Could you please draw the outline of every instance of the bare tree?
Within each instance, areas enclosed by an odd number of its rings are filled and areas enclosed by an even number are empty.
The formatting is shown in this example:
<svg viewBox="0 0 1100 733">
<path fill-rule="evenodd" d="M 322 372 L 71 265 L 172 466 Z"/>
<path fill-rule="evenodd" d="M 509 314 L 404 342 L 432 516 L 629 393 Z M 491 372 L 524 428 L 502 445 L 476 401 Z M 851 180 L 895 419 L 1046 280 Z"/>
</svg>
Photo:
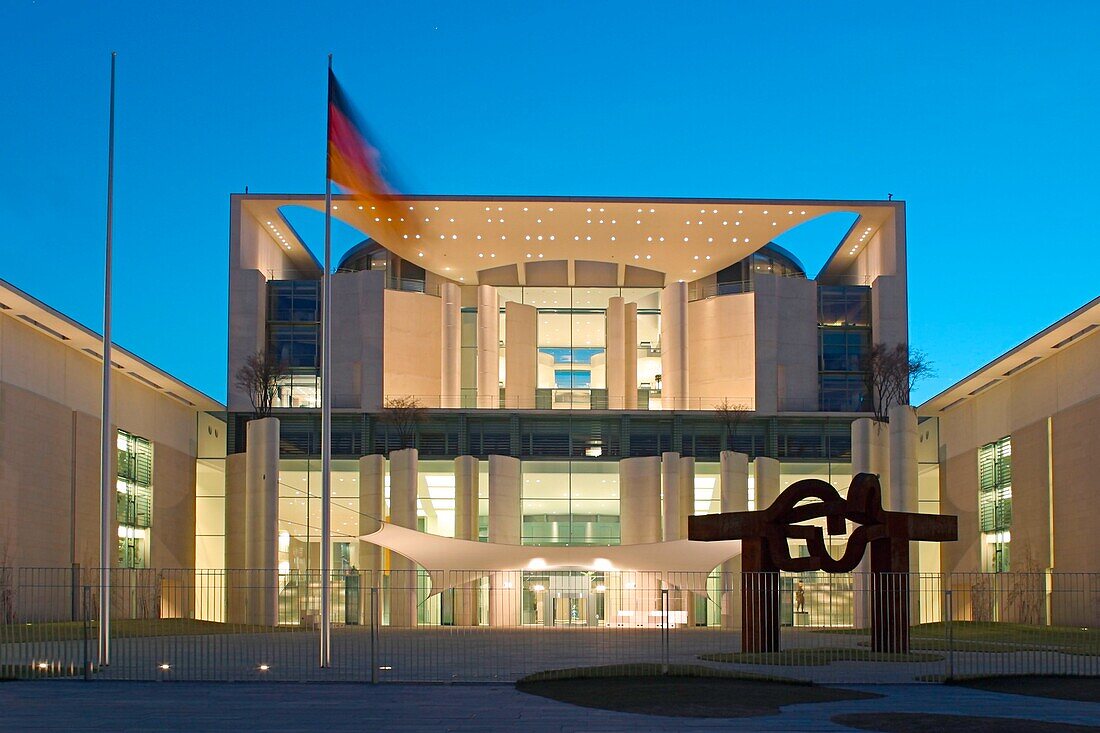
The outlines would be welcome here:
<svg viewBox="0 0 1100 733">
<path fill-rule="evenodd" d="M 410 396 L 387 398 L 384 403 L 381 418 L 382 422 L 392 428 L 397 434 L 400 448 L 402 449 L 413 446 L 417 426 L 424 420 L 425 408 L 418 398 Z"/>
<path fill-rule="evenodd" d="M 254 418 L 261 419 L 269 416 L 276 397 L 280 379 L 287 374 L 287 365 L 264 350 L 247 357 L 244 363 L 235 374 L 235 385 L 247 393 L 253 407 Z"/>
<path fill-rule="evenodd" d="M 723 446 L 729 449 L 731 440 L 737 428 L 747 415 L 753 412 L 747 404 L 730 402 L 728 398 L 725 398 L 714 406 L 715 417 L 723 427 L 724 433 Z"/>
<path fill-rule="evenodd" d="M 861 368 L 863 372 L 865 385 L 875 420 L 881 422 L 885 421 L 890 406 L 897 404 L 908 405 L 911 392 L 919 380 L 931 375 L 933 366 L 922 351 L 909 349 L 907 345 L 899 343 L 891 347 L 881 343 L 872 344 L 867 354 L 861 359 Z"/>
</svg>

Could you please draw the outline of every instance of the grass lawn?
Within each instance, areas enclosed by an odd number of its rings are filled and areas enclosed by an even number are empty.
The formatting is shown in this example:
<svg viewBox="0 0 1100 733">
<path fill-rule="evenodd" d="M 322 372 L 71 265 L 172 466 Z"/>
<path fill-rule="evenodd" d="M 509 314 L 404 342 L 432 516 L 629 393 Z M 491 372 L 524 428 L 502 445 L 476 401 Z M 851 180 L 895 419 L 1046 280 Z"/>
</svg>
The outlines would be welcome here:
<svg viewBox="0 0 1100 733">
<path fill-rule="evenodd" d="M 532 675 L 516 683 L 517 689 L 523 692 L 584 707 L 643 714 L 682 717 L 747 717 L 777 714 L 781 706 L 802 703 L 866 699 L 879 696 L 869 693 L 815 686 L 807 683 L 759 679 L 737 674 L 724 674 L 719 670 L 683 665 L 671 665 L 667 674 L 661 674 L 660 665 L 633 665 L 560 670 Z"/>
<path fill-rule="evenodd" d="M 794 666 L 821 666 L 843 661 L 880 662 L 934 662 L 943 660 L 944 656 L 939 654 L 912 652 L 907 654 L 875 652 L 865 648 L 823 647 L 786 649 L 776 652 L 729 652 L 700 655 L 700 660 L 730 663 Z"/>
<path fill-rule="evenodd" d="M 947 682 L 951 684 L 995 692 L 1090 702 L 1100 701 L 1100 677 L 1058 676 L 1049 675 L 1041 676 L 1014 676 L 971 678 L 964 678 Z"/>
<path fill-rule="evenodd" d="M 937 714 L 931 713 L 904 713 L 886 712 L 882 713 L 854 713 L 835 715 L 830 718 L 832 722 L 861 730 L 885 733 L 940 733 L 944 731 L 966 731 L 970 733 L 1072 733 L 1076 731 L 1096 731 L 1095 727 L 1021 719 Z"/>
<path fill-rule="evenodd" d="M 116 639 L 129 638 L 171 636 L 193 636 L 223 634 L 262 633 L 280 633 L 309 630 L 298 626 L 270 626 L 222 623 L 189 619 L 148 619 L 138 620 L 116 619 L 111 624 L 111 636 Z M 85 631 L 83 621 L 0 625 L 0 643 L 18 643 L 60 641 L 75 641 L 84 639 Z M 88 637 L 94 641 L 98 634 L 96 621 L 88 624 Z"/>
<path fill-rule="evenodd" d="M 1100 629 L 1090 628 L 1041 626 L 996 622 L 957 621 L 952 623 L 953 647 L 958 652 L 1010 652 L 1043 650 L 1085 655 L 1100 655 Z M 942 622 L 913 625 L 910 632 L 911 650 L 947 650 L 949 646 L 947 623 Z M 816 633 L 837 634 L 870 635 L 870 629 L 826 629 Z"/>
</svg>

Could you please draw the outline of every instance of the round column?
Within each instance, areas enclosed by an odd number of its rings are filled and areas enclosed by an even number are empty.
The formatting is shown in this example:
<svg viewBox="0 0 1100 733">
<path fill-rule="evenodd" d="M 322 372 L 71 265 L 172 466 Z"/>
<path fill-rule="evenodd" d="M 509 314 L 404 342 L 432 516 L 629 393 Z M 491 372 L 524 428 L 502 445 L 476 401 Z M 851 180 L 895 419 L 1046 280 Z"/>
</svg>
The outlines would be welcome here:
<svg viewBox="0 0 1100 733">
<path fill-rule="evenodd" d="M 662 537 L 665 542 L 681 539 L 681 517 L 682 507 L 681 503 L 680 454 L 673 452 L 662 453 L 661 460 L 662 507 Z"/>
<path fill-rule="evenodd" d="M 272 626 L 277 623 L 278 565 L 278 516 L 279 446 L 280 426 L 278 418 L 270 418 L 248 421 L 246 428 L 246 472 L 245 476 L 246 534 L 246 562 L 249 573 L 248 613 L 251 623 Z"/>
<path fill-rule="evenodd" d="M 661 313 L 660 326 L 662 357 L 662 409 L 688 409 L 688 328 L 687 305 L 687 283 L 677 282 L 664 287 L 661 294 Z"/>
<path fill-rule="evenodd" d="M 471 456 L 458 456 L 454 462 L 455 484 L 455 538 L 477 542 L 478 535 L 479 460 Z M 477 574 L 473 572 L 463 572 L 455 579 L 454 598 L 454 624 L 458 626 L 472 626 L 477 624 Z M 462 568 L 463 571 L 476 571 L 476 568 Z"/>
<path fill-rule="evenodd" d="M 620 523 L 620 545 L 660 542 L 662 529 L 661 490 L 661 459 L 655 456 L 625 458 L 619 461 Z"/>
<path fill-rule="evenodd" d="M 778 497 L 780 492 L 780 462 L 776 459 L 765 457 L 757 457 L 754 461 L 755 510 L 768 509 Z"/>
<path fill-rule="evenodd" d="M 498 406 L 499 400 L 500 369 L 499 358 L 499 308 L 496 288 L 488 285 L 478 285 L 477 323 L 477 407 L 482 408 L 494 408 Z"/>
<path fill-rule="evenodd" d="M 731 451 L 721 451 L 720 456 L 720 512 L 730 512 L 748 511 L 748 455 Z M 722 582 L 721 618 L 723 628 L 740 628 L 741 596 L 741 564 L 739 556 L 727 561 L 720 566 Z"/>
<path fill-rule="evenodd" d="M 457 283 L 446 282 L 441 285 L 441 364 L 440 407 L 456 408 L 461 406 L 461 290 Z"/>
<path fill-rule="evenodd" d="M 412 529 L 417 529 L 418 451 L 414 447 L 390 452 L 390 517 L 393 524 Z M 411 627 L 417 624 L 417 569 L 414 561 L 391 551 L 390 568 L 390 625 L 396 627 Z"/>
<path fill-rule="evenodd" d="M 489 496 L 488 541 L 498 544 L 517 545 L 521 543 L 522 518 L 521 513 L 521 463 L 518 459 L 506 456 L 489 455 Z M 490 573 L 489 606 L 489 626 L 515 626 L 520 622 L 521 572 L 511 571 Z"/>
</svg>

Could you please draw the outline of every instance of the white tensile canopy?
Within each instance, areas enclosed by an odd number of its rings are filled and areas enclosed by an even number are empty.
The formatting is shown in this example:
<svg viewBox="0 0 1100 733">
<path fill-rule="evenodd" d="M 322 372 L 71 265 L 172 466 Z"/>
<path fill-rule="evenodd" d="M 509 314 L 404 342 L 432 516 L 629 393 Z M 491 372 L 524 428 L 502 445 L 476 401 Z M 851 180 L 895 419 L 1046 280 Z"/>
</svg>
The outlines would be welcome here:
<svg viewBox="0 0 1100 733">
<path fill-rule="evenodd" d="M 413 561 L 428 571 L 432 579 L 432 593 L 473 582 L 492 572 L 523 571 L 629 571 L 659 574 L 674 586 L 680 585 L 675 576 L 708 574 L 717 566 L 741 553 L 741 542 L 737 540 L 706 542 L 684 540 L 617 546 L 538 546 L 508 545 L 443 537 L 383 522 L 377 531 L 364 535 L 360 539 L 391 550 Z"/>
</svg>

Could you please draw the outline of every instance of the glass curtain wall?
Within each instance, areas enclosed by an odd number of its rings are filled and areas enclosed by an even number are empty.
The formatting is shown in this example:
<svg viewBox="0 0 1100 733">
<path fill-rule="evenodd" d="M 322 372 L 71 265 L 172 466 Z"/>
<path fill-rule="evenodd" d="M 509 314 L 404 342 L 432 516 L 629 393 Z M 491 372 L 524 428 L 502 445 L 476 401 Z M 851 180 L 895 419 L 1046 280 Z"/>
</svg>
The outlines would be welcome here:
<svg viewBox="0 0 1100 733">
<path fill-rule="evenodd" d="M 522 463 L 521 505 L 522 521 L 521 542 L 525 545 L 616 545 L 620 543 L 620 504 L 622 499 L 616 460 L 528 461 Z M 320 463 L 312 460 L 285 460 L 281 462 L 279 524 L 280 617 L 284 623 L 300 623 L 303 619 L 314 618 L 320 607 Z M 524 623 L 567 625 L 603 623 L 604 616 L 597 593 L 611 581 L 602 573 L 531 573 L 524 580 Z M 846 626 L 853 622 L 850 577 L 811 572 L 782 575 L 781 619 L 785 625 Z M 358 466 L 356 461 L 333 461 L 333 571 L 350 572 L 360 568 Z M 455 531 L 455 496 L 454 463 L 450 460 L 421 460 L 419 466 L 417 494 L 417 529 L 449 538 Z M 803 478 L 818 478 L 835 485 L 842 495 L 846 494 L 852 473 L 850 463 L 782 462 L 780 472 L 780 491 Z M 696 462 L 692 508 L 696 515 L 722 511 L 718 461 Z M 446 594 L 431 595 L 429 576 L 422 571 L 418 589 L 418 622 L 427 626 L 451 623 Z M 720 581 L 716 571 L 707 582 L 708 593 L 695 595 L 695 622 L 703 626 L 720 624 Z M 488 461 L 479 462 L 479 540 L 486 541 L 488 518 Z M 224 503 L 224 493 L 213 473 L 203 480 L 207 501 Z M 847 536 L 826 536 L 829 553 L 838 558 L 846 548 Z M 343 589 L 336 583 L 333 597 L 335 618 L 342 619 Z M 755 508 L 755 482 L 750 468 L 747 497 L 750 510 Z M 481 588 L 480 621 L 487 624 L 487 588 Z M 212 527 L 208 552 L 225 543 Z M 806 556 L 805 543 L 791 542 L 792 555 Z M 385 512 L 388 517 L 390 486 L 387 471 Z M 383 574 L 390 565 L 383 559 Z"/>
<path fill-rule="evenodd" d="M 628 303 L 637 303 L 639 312 L 637 333 L 638 383 L 627 388 L 640 389 L 639 409 L 649 409 L 649 394 L 659 395 L 660 367 L 659 320 L 659 288 L 511 287 L 502 287 L 497 289 L 501 310 L 500 334 L 501 348 L 500 383 L 505 383 L 506 336 L 505 303 L 518 302 L 537 308 L 537 357 L 536 407 L 540 409 L 608 409 L 606 370 L 606 312 L 610 298 L 620 296 Z M 466 371 L 467 349 L 476 349 L 476 314 L 463 312 L 463 385 L 467 384 Z M 466 316 L 474 317 L 473 326 L 467 334 Z"/>
<path fill-rule="evenodd" d="M 225 621 L 225 588 L 225 513 L 226 509 L 225 488 L 226 423 L 222 417 L 201 413 L 198 415 L 196 440 L 197 450 L 195 497 L 195 569 L 196 581 L 195 616 L 200 620 Z"/>
<path fill-rule="evenodd" d="M 319 460 L 280 460 L 278 542 L 278 562 L 280 582 L 279 617 L 283 623 L 298 623 L 317 618 L 320 612 L 321 524 L 321 476 Z M 332 568 L 334 573 L 350 573 L 359 568 L 359 497 L 357 461 L 333 460 L 332 465 L 332 500 L 331 511 L 332 533 Z M 343 586 L 337 582 L 334 586 L 333 604 L 335 617 L 343 619 Z"/>
<path fill-rule="evenodd" d="M 620 539 L 619 516 L 619 480 L 617 463 L 606 461 L 525 461 L 522 465 L 522 545 L 618 545 Z"/>
<path fill-rule="evenodd" d="M 320 280 L 274 280 L 268 282 L 267 321 L 267 355 L 284 366 L 286 374 L 280 379 L 274 407 L 319 407 L 319 385 Z"/>
</svg>

